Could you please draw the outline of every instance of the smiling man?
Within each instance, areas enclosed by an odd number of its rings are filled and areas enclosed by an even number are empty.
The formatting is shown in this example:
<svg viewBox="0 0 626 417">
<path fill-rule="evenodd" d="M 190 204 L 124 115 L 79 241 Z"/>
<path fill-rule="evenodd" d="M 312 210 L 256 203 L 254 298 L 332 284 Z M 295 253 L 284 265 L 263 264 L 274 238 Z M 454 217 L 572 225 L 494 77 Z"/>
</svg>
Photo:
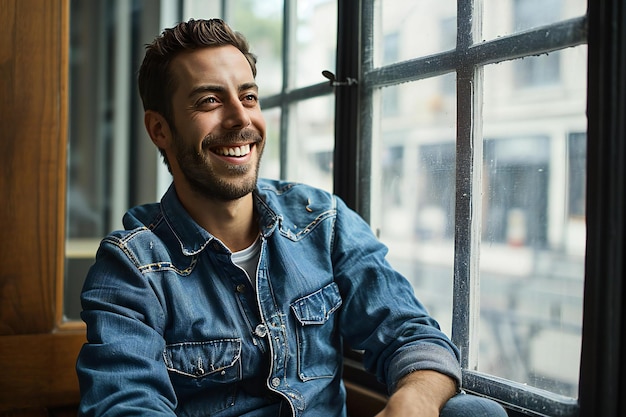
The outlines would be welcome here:
<svg viewBox="0 0 626 417">
<path fill-rule="evenodd" d="M 77 369 L 81 390 L 80 416 L 346 416 L 345 393 L 341 374 L 343 343 L 364 352 L 364 365 L 389 387 L 390 400 L 379 416 L 505 416 L 504 410 L 493 402 L 461 393 L 458 351 L 413 294 L 410 284 L 385 261 L 386 249 L 373 235 L 367 224 L 337 197 L 306 185 L 258 179 L 258 170 L 265 143 L 265 124 L 259 105 L 255 58 L 244 38 L 218 19 L 188 21 L 166 30 L 148 48 L 137 79 L 145 111 L 145 126 L 173 176 L 173 183 L 160 202 L 132 208 L 123 219 L 125 228 L 104 238 L 85 282 L 81 298 L 88 339 L 78 358 Z"/>
</svg>

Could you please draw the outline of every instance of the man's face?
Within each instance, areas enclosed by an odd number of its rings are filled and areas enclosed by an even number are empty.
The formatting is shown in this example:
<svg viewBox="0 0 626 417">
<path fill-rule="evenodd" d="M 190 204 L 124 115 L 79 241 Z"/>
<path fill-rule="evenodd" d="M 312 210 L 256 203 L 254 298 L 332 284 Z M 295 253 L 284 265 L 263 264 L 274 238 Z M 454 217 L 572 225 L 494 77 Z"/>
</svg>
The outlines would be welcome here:
<svg viewBox="0 0 626 417">
<path fill-rule="evenodd" d="M 179 55 L 171 62 L 171 70 L 177 84 L 172 100 L 173 107 L 172 150 L 167 150 L 174 177 L 178 176 L 189 184 L 192 189 L 206 197 L 228 201 L 240 198 L 254 190 L 258 175 L 258 169 L 265 142 L 265 124 L 259 104 L 257 87 L 249 63 L 241 52 L 232 45 L 199 49 Z"/>
</svg>

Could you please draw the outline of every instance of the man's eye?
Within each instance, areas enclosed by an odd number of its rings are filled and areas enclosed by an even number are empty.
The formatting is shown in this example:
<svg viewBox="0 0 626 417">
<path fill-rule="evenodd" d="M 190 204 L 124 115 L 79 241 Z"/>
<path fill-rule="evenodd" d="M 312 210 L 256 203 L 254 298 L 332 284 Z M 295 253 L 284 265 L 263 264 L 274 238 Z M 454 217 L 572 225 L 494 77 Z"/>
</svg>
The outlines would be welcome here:
<svg viewBox="0 0 626 417">
<path fill-rule="evenodd" d="M 206 97 L 199 100 L 196 105 L 198 107 L 205 105 L 213 104 L 217 102 L 216 98 L 212 96 L 208 96 L 210 97 Z"/>
<path fill-rule="evenodd" d="M 258 101 L 258 99 L 257 95 L 253 94 L 249 94 L 244 96 L 244 101 L 254 102 Z"/>
</svg>

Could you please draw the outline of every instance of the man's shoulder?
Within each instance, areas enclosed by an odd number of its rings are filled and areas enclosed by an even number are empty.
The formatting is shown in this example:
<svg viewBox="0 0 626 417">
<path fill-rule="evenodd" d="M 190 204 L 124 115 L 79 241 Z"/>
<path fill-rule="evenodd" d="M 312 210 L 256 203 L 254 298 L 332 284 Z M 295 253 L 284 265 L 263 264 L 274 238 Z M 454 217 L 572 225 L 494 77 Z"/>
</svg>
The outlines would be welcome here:
<svg viewBox="0 0 626 417">
<path fill-rule="evenodd" d="M 188 257 L 180 240 L 172 230 L 163 214 L 160 203 L 152 203 L 134 207 L 125 214 L 123 220 L 124 228 L 109 233 L 101 242 L 101 250 L 128 258 L 143 273 L 165 269 L 176 270 L 187 270 L 192 259 Z"/>
<path fill-rule="evenodd" d="M 161 203 L 153 202 L 155 203 L 151 203 L 135 206 L 127 211 L 123 218 L 124 229 L 131 230 L 144 227 L 147 228 L 153 228 L 156 223 L 159 222 L 162 217 Z"/>
<path fill-rule="evenodd" d="M 302 183 L 279 180 L 259 179 L 257 187 L 257 192 L 262 198 L 276 201 L 281 203 L 290 202 L 294 203 L 305 202 L 310 205 L 313 201 L 314 203 L 332 206 L 336 205 L 335 199 L 333 194 L 325 190 L 309 185 Z"/>
<path fill-rule="evenodd" d="M 114 230 L 104 237 L 103 241 L 126 247 L 129 247 L 144 239 L 155 240 L 155 231 L 164 220 L 160 207 L 160 203 L 150 203 L 136 206 L 128 210 L 124 215 L 122 219 L 123 228 L 118 230 Z"/>
<path fill-rule="evenodd" d="M 259 180 L 257 190 L 259 199 L 257 207 L 262 215 L 270 215 L 264 219 L 267 225 L 278 219 L 278 227 L 282 235 L 295 239 L 299 239 L 309 234 L 313 229 L 322 230 L 317 227 L 323 224 L 331 226 L 337 214 L 337 200 L 334 195 L 321 189 L 300 183 L 269 180 Z"/>
</svg>

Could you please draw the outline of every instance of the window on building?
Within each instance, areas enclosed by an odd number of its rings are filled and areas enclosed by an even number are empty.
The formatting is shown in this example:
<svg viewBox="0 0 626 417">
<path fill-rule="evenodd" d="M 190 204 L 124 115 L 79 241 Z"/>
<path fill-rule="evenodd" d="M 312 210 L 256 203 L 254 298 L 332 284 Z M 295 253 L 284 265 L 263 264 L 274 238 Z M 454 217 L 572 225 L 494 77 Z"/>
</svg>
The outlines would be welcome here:
<svg viewBox="0 0 626 417">
<path fill-rule="evenodd" d="M 77 294 L 101 236 L 118 226 L 123 212 L 132 205 L 159 199 L 170 178 L 144 131 L 134 78 L 145 45 L 162 29 L 184 18 L 222 17 L 248 37 L 257 56 L 261 103 L 268 125 L 268 141 L 260 175 L 306 182 L 339 194 L 366 219 L 389 249 L 389 260 L 412 282 L 416 293 L 462 351 L 465 388 L 539 415 L 576 416 L 581 339 L 585 241 L 586 63 L 585 0 L 453 1 L 427 0 L 413 3 L 401 0 L 233 1 L 175 0 L 161 1 L 158 9 L 147 2 L 71 1 L 71 113 L 65 314 L 69 320 L 78 320 Z M 338 75 L 335 85 L 321 74 L 326 70 Z M 343 74 L 346 67 L 359 70 Z"/>
<path fill-rule="evenodd" d="M 586 129 L 586 55 L 585 22 L 586 4 L 584 0 L 450 2 L 405 2 L 401 5 L 386 1 L 363 1 L 362 32 L 375 34 L 372 38 L 364 37 L 362 47 L 361 112 L 362 147 L 369 148 L 369 163 L 360 161 L 372 180 L 360 192 L 357 204 L 390 250 L 391 263 L 409 277 L 418 295 L 463 352 L 464 386 L 470 391 L 491 395 L 526 411 L 550 415 L 576 415 L 581 344 L 585 248 L 584 208 L 585 160 L 584 135 L 578 139 L 570 133 Z M 397 61 L 378 60 L 377 48 L 389 33 L 399 33 Z M 452 22 L 456 30 L 452 47 L 437 29 L 428 31 L 434 22 Z M 387 113 L 385 97 L 393 90 L 399 106 L 394 115 Z M 568 214 L 576 203 L 578 223 Z M 419 38 L 412 33 L 412 28 L 420 28 Z"/>
</svg>

